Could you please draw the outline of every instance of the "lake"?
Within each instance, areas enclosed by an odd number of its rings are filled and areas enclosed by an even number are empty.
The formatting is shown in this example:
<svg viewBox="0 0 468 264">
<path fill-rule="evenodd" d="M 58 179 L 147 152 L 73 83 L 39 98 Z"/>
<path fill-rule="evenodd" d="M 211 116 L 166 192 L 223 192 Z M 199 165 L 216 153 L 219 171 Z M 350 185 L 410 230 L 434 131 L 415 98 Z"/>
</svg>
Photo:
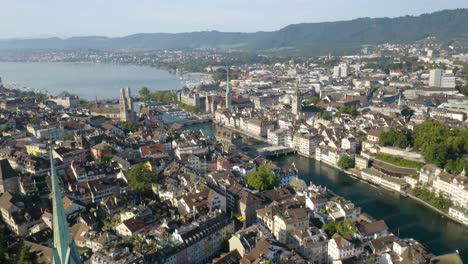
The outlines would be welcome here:
<svg viewBox="0 0 468 264">
<path fill-rule="evenodd" d="M 3 82 L 6 87 L 27 87 L 36 90 L 47 91 L 54 96 L 65 90 L 89 100 L 110 98 L 118 98 L 120 87 L 131 87 L 133 95 L 137 95 L 140 88 L 146 86 L 151 90 L 166 90 L 179 89 L 184 85 L 185 81 L 181 80 L 181 75 L 170 74 L 168 71 L 155 68 L 129 65 L 104 64 L 82 63 L 66 63 L 52 62 L 48 63 L 36 62 L 0 62 L 0 76 Z"/>
</svg>

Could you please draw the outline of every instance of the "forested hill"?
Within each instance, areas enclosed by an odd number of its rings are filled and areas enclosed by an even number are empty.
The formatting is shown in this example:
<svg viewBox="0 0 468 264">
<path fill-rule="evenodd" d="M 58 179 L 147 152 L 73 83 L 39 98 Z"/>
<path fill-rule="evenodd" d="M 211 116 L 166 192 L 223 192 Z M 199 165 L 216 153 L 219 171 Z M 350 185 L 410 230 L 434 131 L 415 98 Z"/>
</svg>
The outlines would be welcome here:
<svg viewBox="0 0 468 264">
<path fill-rule="evenodd" d="M 393 18 L 360 18 L 348 21 L 294 24 L 274 32 L 239 33 L 210 31 L 172 34 L 162 33 L 137 34 L 123 37 L 113 38 L 95 36 L 89 37 L 79 37 L 64 39 L 55 38 L 41 39 L 9 40 L 0 41 L 0 50 L 12 49 L 16 50 L 35 49 L 168 49 L 195 48 L 235 48 L 241 50 L 262 53 L 304 54 L 314 55 L 325 54 L 330 51 L 337 53 L 356 50 L 362 45 L 367 44 L 394 43 L 409 43 L 433 36 L 443 40 L 456 40 L 468 43 L 468 9 L 457 9 L 455 10 L 446 10 L 418 16 L 408 16 Z"/>
</svg>

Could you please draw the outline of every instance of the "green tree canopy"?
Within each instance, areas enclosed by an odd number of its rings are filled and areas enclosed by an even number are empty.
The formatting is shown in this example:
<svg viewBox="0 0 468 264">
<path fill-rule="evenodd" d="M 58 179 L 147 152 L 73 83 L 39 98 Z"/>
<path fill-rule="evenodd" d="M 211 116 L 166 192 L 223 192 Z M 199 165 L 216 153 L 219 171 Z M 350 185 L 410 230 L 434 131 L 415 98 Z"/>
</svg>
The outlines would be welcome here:
<svg viewBox="0 0 468 264">
<path fill-rule="evenodd" d="M 273 189 L 277 184 L 277 178 L 274 174 L 272 170 L 264 165 L 260 165 L 256 171 L 248 174 L 247 177 L 247 185 L 251 188 L 261 191 Z"/>
<path fill-rule="evenodd" d="M 139 127 L 139 124 L 136 122 L 126 122 L 122 124 L 122 128 L 125 132 L 129 133 L 127 132 L 132 132 L 136 131 Z"/>
<path fill-rule="evenodd" d="M 319 101 L 320 103 L 320 98 L 318 96 L 315 96 L 311 97 L 309 99 L 305 100 L 305 104 L 308 105 L 314 105 L 318 103 Z"/>
<path fill-rule="evenodd" d="M 156 174 L 149 170 L 145 164 L 143 163 L 139 163 L 131 168 L 128 172 L 128 175 L 129 185 L 132 190 L 139 191 L 143 191 L 151 189 L 151 184 L 157 179 Z"/>
<path fill-rule="evenodd" d="M 442 168 L 451 160 L 450 164 L 450 169 L 456 169 L 456 171 L 450 171 L 453 173 L 462 171 L 455 164 L 461 165 L 464 162 L 458 160 L 463 159 L 463 155 L 468 154 L 468 129 L 466 128 L 458 129 L 460 128 L 451 128 L 448 126 L 433 120 L 428 120 L 414 128 L 413 136 L 414 148 L 422 153 L 427 163 L 433 163 Z"/>
<path fill-rule="evenodd" d="M 328 111 L 324 111 L 321 116 L 322 119 L 329 120 L 331 119 L 331 115 Z"/>
<path fill-rule="evenodd" d="M 355 231 L 356 233 L 356 228 L 353 221 L 349 219 L 346 220 L 342 222 L 338 222 L 332 221 L 326 224 L 322 227 L 328 236 L 331 237 L 333 234 L 338 233 L 343 236 L 352 236 Z"/>
<path fill-rule="evenodd" d="M 65 90 L 58 94 L 58 96 L 63 97 L 69 97 L 76 96 L 76 95 L 69 92 L 70 91 Z"/>
<path fill-rule="evenodd" d="M 405 148 L 411 145 L 411 132 L 407 130 L 402 130 L 398 128 L 392 126 L 387 130 L 383 131 L 379 139 L 379 144 L 383 146 L 390 146 L 402 148 Z"/>
<path fill-rule="evenodd" d="M 348 114 L 352 116 L 357 116 L 358 114 L 358 112 L 354 109 L 352 109 L 348 107 L 340 107 L 338 111 L 336 112 L 334 116 L 336 117 L 340 117 L 343 114 Z"/>
<path fill-rule="evenodd" d="M 354 167 L 354 162 L 353 158 L 352 158 L 348 155 L 345 155 L 341 156 L 337 164 L 339 167 L 345 170 L 349 169 L 350 168 Z"/>
<path fill-rule="evenodd" d="M 29 119 L 29 122 L 32 124 L 36 125 L 40 124 L 42 120 L 41 117 L 40 117 L 36 115 L 35 115 Z"/>
<path fill-rule="evenodd" d="M 145 101 L 149 100 L 150 90 L 145 86 L 143 87 L 139 90 L 139 94 L 142 100 Z"/>
</svg>

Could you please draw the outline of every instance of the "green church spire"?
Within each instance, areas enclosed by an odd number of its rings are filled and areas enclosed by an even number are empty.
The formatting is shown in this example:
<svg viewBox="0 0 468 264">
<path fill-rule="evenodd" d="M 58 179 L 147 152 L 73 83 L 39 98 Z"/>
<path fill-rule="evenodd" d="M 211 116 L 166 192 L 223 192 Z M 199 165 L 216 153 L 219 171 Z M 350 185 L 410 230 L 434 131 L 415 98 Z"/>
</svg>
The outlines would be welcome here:
<svg viewBox="0 0 468 264">
<path fill-rule="evenodd" d="M 63 205 L 61 192 L 52 152 L 52 147 L 50 147 L 50 163 L 51 173 L 52 191 L 53 199 L 52 203 L 53 209 L 53 234 L 54 238 L 53 253 L 53 264 L 81 264 L 81 260 L 75 242 L 71 238 L 66 216 Z"/>
</svg>

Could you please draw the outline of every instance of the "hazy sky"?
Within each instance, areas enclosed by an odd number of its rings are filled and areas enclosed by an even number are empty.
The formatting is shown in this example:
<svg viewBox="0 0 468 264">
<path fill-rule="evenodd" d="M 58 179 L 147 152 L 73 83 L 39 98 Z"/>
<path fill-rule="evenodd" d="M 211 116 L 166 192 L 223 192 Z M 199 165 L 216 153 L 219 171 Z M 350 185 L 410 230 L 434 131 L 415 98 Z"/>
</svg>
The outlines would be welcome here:
<svg viewBox="0 0 468 264">
<path fill-rule="evenodd" d="M 445 9 L 468 8 L 468 0 L 229 0 L 117 0 L 0 0 L 0 38 L 56 36 L 64 37 L 90 35 L 121 36 L 135 33 L 148 32 L 182 32 L 210 30 L 245 32 L 277 30 L 289 24 L 304 22 L 315 22 L 345 20 L 360 17 L 392 17 L 406 15 L 415 15 Z"/>
</svg>

